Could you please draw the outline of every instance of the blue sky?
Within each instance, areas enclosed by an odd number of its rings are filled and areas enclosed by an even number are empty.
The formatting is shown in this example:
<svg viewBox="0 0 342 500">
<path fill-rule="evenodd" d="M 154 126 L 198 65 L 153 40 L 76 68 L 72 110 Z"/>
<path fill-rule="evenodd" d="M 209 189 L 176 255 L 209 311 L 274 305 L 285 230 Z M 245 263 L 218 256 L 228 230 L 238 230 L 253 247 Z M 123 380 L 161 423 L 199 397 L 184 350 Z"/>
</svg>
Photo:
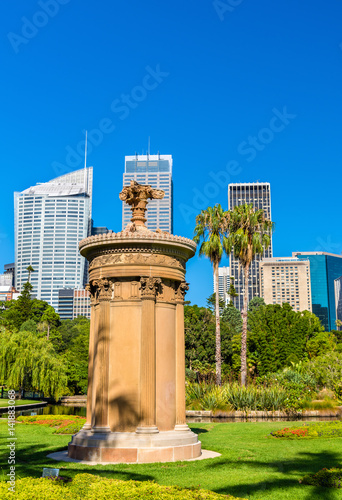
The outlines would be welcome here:
<svg viewBox="0 0 342 500">
<path fill-rule="evenodd" d="M 146 153 L 149 136 L 151 141 L 151 153 L 172 154 L 174 161 L 174 233 L 192 238 L 195 213 L 218 202 L 227 209 L 227 182 L 271 182 L 272 218 L 276 225 L 273 238 L 274 256 L 288 256 L 294 251 L 320 250 L 341 254 L 342 244 L 340 209 L 341 205 L 342 27 L 342 3 L 334 1 L 299 0 L 239 0 L 137 1 L 123 2 L 79 0 L 3 0 L 0 5 L 1 97 L 1 145 L 2 185 L 0 231 L 0 267 L 14 260 L 13 193 L 81 167 L 83 163 L 83 131 L 87 129 L 93 144 L 89 149 L 88 164 L 94 167 L 93 217 L 95 225 L 105 225 L 115 231 L 121 230 L 121 203 L 117 195 L 121 189 L 125 155 Z M 207 259 L 196 256 L 188 264 L 189 300 L 202 305 L 212 290 L 212 269 Z"/>
</svg>

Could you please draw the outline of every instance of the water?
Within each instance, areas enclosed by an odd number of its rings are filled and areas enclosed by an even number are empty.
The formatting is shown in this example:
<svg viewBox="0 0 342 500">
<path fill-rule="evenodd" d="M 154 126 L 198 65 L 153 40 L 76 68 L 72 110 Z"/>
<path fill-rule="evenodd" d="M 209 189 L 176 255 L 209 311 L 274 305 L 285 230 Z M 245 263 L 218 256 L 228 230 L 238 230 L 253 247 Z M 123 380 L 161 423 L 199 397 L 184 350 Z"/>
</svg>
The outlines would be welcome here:
<svg viewBox="0 0 342 500">
<path fill-rule="evenodd" d="M 301 417 L 290 417 L 258 418 L 252 417 L 253 418 L 237 417 L 230 418 L 224 417 L 187 417 L 187 423 L 210 423 L 214 422 L 223 423 L 246 422 L 274 422 L 297 421 L 325 421 L 342 420 L 342 416 L 336 417 L 325 416 L 321 416 L 307 417 L 309 416 Z M 43 415 L 69 415 L 86 416 L 86 406 L 69 406 L 49 404 L 38 409 L 37 407 L 16 412 L 16 416 L 24 415 L 29 416 L 32 414 Z M 7 418 L 7 414 L 3 413 L 0 417 Z"/>
</svg>

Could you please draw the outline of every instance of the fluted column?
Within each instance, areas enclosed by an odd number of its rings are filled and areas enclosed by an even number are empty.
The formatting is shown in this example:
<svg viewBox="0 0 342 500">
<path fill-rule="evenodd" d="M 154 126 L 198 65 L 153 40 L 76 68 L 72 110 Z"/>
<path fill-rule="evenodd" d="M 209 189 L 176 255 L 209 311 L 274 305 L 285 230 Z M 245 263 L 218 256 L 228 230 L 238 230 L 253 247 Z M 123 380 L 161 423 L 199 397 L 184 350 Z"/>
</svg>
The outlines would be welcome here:
<svg viewBox="0 0 342 500">
<path fill-rule="evenodd" d="M 86 430 L 90 430 L 92 425 L 92 398 L 93 380 L 94 358 L 94 350 L 95 316 L 95 299 L 91 285 L 87 283 L 86 288 L 90 293 L 91 310 L 90 321 L 89 349 L 88 364 L 88 378 L 87 399 L 87 403 L 86 422 L 82 429 Z"/>
<path fill-rule="evenodd" d="M 155 303 L 157 291 L 161 283 L 160 278 L 142 277 L 140 281 L 141 298 L 142 302 L 141 333 L 141 374 L 140 413 L 140 424 L 135 431 L 138 433 L 155 433 L 159 432 L 156 423 L 156 336 L 155 313 Z"/>
<path fill-rule="evenodd" d="M 108 416 L 108 394 L 109 372 L 109 354 L 110 332 L 110 301 L 113 293 L 112 286 L 112 281 L 104 278 L 98 280 L 94 280 L 93 284 L 96 288 L 96 293 L 98 302 L 97 311 L 97 337 L 94 344 L 94 372 L 96 375 L 93 382 L 93 388 L 95 400 L 94 417 L 92 432 L 97 433 L 105 433 L 110 431 Z"/>
<path fill-rule="evenodd" d="M 186 422 L 185 386 L 185 349 L 184 326 L 184 297 L 186 292 L 189 288 L 188 284 L 184 281 L 182 282 L 176 282 L 175 287 L 176 317 L 176 421 L 175 430 L 181 431 L 190 430 Z"/>
</svg>

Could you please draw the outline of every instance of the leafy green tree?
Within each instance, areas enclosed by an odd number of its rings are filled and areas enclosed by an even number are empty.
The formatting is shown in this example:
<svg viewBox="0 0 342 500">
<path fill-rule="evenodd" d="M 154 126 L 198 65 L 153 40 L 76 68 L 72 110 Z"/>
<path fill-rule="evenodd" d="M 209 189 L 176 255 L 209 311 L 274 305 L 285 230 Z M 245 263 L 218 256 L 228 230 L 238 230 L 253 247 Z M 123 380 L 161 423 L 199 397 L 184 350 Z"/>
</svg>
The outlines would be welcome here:
<svg viewBox="0 0 342 500">
<path fill-rule="evenodd" d="M 11 329 L 19 330 L 21 325 L 26 321 L 30 319 L 32 302 L 31 298 L 32 286 L 29 282 L 26 282 L 23 287 L 23 290 L 19 296 L 17 300 L 12 300 L 5 304 L 5 308 L 2 312 L 1 315 L 4 325 Z"/>
<path fill-rule="evenodd" d="M 211 365 L 215 363 L 216 340 L 215 329 L 215 316 L 209 308 L 195 306 L 185 306 L 184 311 L 185 339 L 185 348 L 186 366 L 192 370 L 198 363 Z M 223 363 L 231 365 L 231 332 L 230 325 L 226 322 L 222 320 L 221 325 L 222 341 L 221 352 Z"/>
<path fill-rule="evenodd" d="M 29 319 L 22 324 L 19 331 L 21 332 L 21 331 L 33 333 L 37 333 L 37 325 L 33 319 Z"/>
<path fill-rule="evenodd" d="M 308 356 L 307 349 L 307 342 L 324 330 L 319 320 L 314 314 L 307 311 L 301 312 L 295 312 L 289 304 L 285 303 L 283 305 L 273 304 L 258 307 L 249 312 L 248 318 L 249 336 L 248 346 L 249 356 L 255 361 L 256 369 L 259 375 L 264 375 L 270 372 L 275 372 L 292 364 L 307 360 Z"/>
<path fill-rule="evenodd" d="M 66 368 L 60 357 L 56 354 L 50 342 L 44 338 L 37 338 L 36 334 L 29 332 L 19 332 L 13 333 L 4 329 L 0 329 L 0 383 L 16 390 L 29 389 L 39 391 L 43 391 L 45 396 L 52 396 L 56 401 L 66 391 L 67 385 Z"/>
<path fill-rule="evenodd" d="M 254 210 L 253 204 L 243 204 L 235 207 L 227 213 L 227 222 L 228 236 L 226 246 L 229 252 L 232 248 L 235 257 L 238 258 L 244 273 L 244 296 L 242 316 L 243 323 L 241 339 L 241 386 L 247 386 L 247 322 L 248 300 L 248 290 L 250 266 L 255 255 L 262 255 L 265 248 L 269 246 L 271 240 L 270 233 L 273 229 L 273 223 L 266 219 L 263 209 Z"/>
<path fill-rule="evenodd" d="M 234 284 L 234 278 L 232 275 L 230 278 L 230 284 L 228 294 L 230 297 L 230 301 L 233 302 L 233 299 L 238 296 L 238 292 L 237 294 Z"/>
<path fill-rule="evenodd" d="M 216 294 L 214 293 L 208 297 L 207 302 L 207 308 L 211 310 L 213 312 L 215 311 L 216 303 Z M 225 304 L 224 300 L 220 297 L 219 298 L 219 308 L 221 312 L 223 308 L 224 310 Z"/>
<path fill-rule="evenodd" d="M 263 298 L 258 296 L 254 296 L 249 303 L 248 307 L 248 311 L 250 312 L 262 306 L 265 306 L 266 304 Z"/>
<path fill-rule="evenodd" d="M 318 356 L 321 356 L 329 352 L 335 350 L 336 344 L 334 333 L 328 332 L 323 331 L 318 333 L 307 341 L 306 348 L 310 359 L 314 358 Z"/>
<path fill-rule="evenodd" d="M 216 302 L 215 306 L 216 328 L 216 348 L 215 352 L 216 372 L 216 384 L 221 386 L 221 345 L 220 322 L 219 290 L 218 286 L 219 280 L 218 269 L 223 253 L 228 250 L 228 241 L 225 235 L 227 227 L 226 211 L 225 213 L 220 205 L 218 204 L 213 207 L 209 207 L 201 212 L 196 218 L 196 223 L 194 241 L 197 243 L 201 242 L 199 250 L 199 256 L 203 255 L 209 258 L 213 266 L 215 285 Z"/>
<path fill-rule="evenodd" d="M 53 327 L 57 327 L 60 323 L 60 318 L 58 314 L 57 314 L 52 306 L 48 305 L 48 306 L 41 317 L 40 323 L 38 323 L 38 329 L 41 331 L 46 331 L 47 333 L 47 339 L 49 339 L 50 333 L 50 329 Z"/>
</svg>

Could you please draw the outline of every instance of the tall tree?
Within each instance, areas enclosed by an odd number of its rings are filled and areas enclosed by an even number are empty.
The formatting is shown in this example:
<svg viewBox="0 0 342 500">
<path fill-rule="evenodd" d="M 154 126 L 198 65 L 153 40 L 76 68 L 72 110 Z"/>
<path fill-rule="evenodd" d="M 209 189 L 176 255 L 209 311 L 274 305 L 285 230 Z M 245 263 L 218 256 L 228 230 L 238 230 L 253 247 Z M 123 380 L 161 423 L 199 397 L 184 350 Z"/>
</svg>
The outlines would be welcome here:
<svg viewBox="0 0 342 500">
<path fill-rule="evenodd" d="M 241 385 L 246 387 L 247 381 L 247 322 L 248 300 L 248 291 L 250 268 L 253 258 L 257 255 L 262 255 L 265 248 L 269 246 L 271 240 L 270 234 L 273 229 L 273 223 L 266 219 L 263 209 L 254 210 L 253 204 L 244 204 L 236 206 L 228 212 L 227 217 L 228 234 L 227 243 L 227 248 L 233 251 L 235 257 L 238 258 L 244 273 L 244 295 L 242 315 L 241 356 Z"/>
<path fill-rule="evenodd" d="M 209 258 L 213 266 L 215 286 L 215 294 L 216 302 L 215 306 L 216 326 L 216 348 L 215 352 L 216 372 L 216 384 L 221 386 L 221 346 L 220 323 L 219 294 L 219 280 L 218 269 L 224 251 L 228 251 L 228 240 L 225 234 L 227 230 L 227 219 L 226 214 L 219 203 L 213 207 L 209 207 L 201 212 L 196 218 L 196 223 L 194 241 L 197 243 L 201 242 L 199 250 L 199 256 L 203 255 Z"/>
<path fill-rule="evenodd" d="M 28 275 L 28 282 L 30 282 L 31 274 L 31 273 L 35 271 L 31 265 L 30 265 L 25 269 L 27 270 L 29 274 Z"/>
</svg>

